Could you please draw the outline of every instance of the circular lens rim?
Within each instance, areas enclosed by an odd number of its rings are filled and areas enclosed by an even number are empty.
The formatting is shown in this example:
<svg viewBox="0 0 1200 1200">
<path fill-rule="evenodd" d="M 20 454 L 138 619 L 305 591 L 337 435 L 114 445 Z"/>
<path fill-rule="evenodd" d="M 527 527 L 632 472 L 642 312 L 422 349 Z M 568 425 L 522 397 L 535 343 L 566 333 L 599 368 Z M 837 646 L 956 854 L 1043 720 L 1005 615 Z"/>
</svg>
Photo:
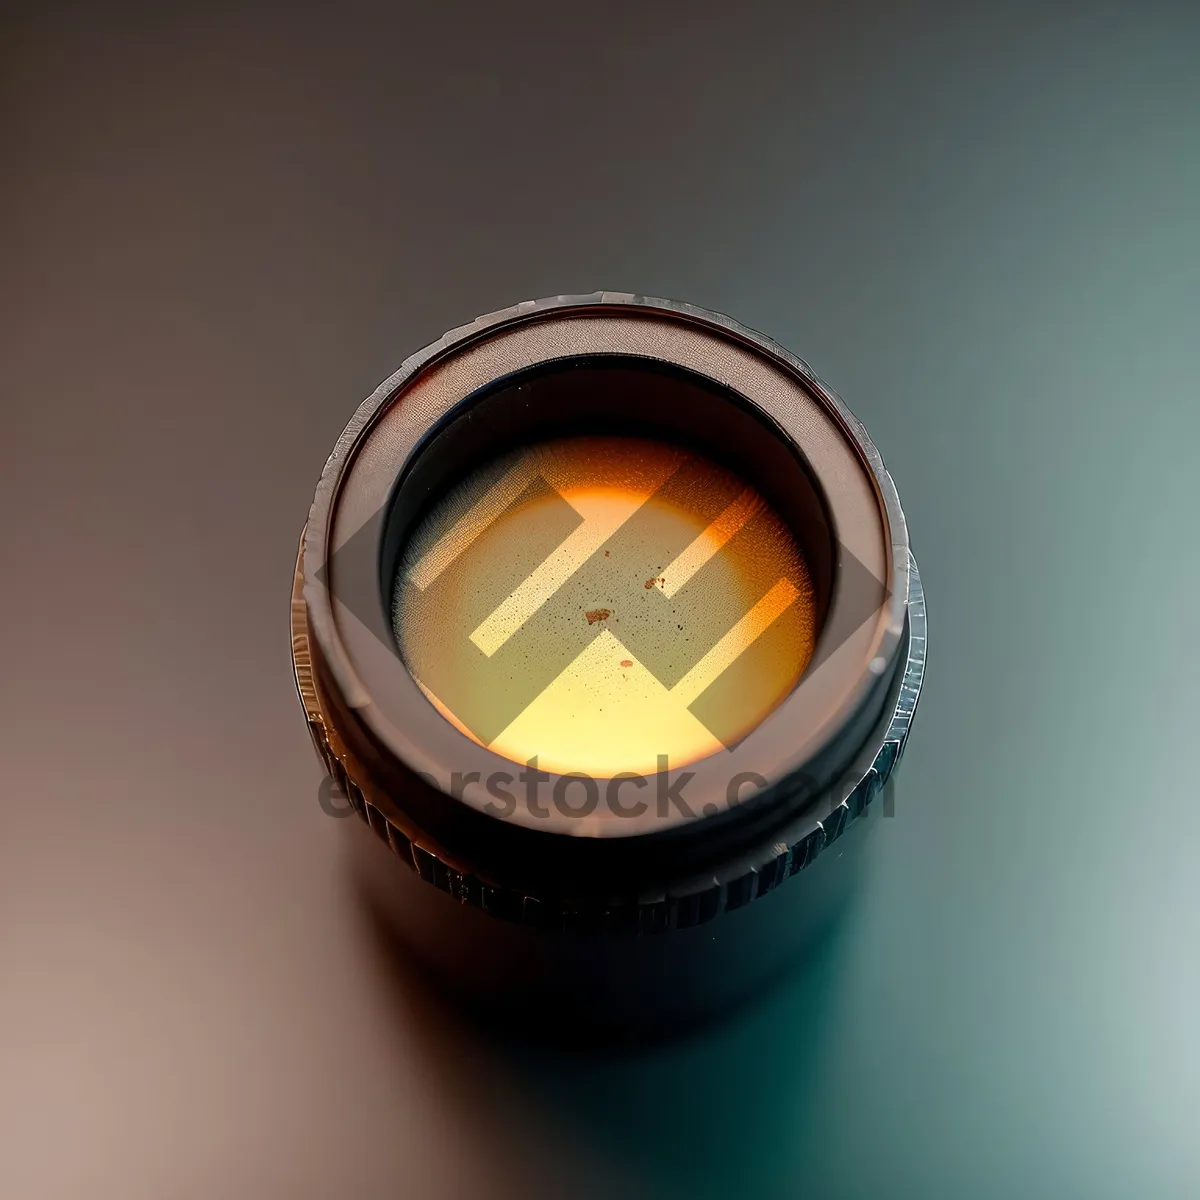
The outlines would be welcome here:
<svg viewBox="0 0 1200 1200">
<path fill-rule="evenodd" d="M 428 371 L 487 339 L 529 323 L 569 316 L 629 314 L 666 319 L 710 334 L 718 350 L 710 378 L 729 385 L 717 375 L 721 345 L 741 345 L 783 373 L 830 417 L 872 484 L 881 519 L 886 567 L 886 601 L 878 616 L 872 642 L 874 652 L 850 698 L 829 720 L 826 737 L 790 759 L 782 771 L 774 768 L 765 788 L 714 814 L 656 816 L 648 822 L 610 822 L 607 828 L 552 813 L 550 821 L 518 808 L 510 819 L 540 833 L 607 838 L 663 835 L 752 813 L 757 806 L 778 801 L 781 782 L 797 768 L 815 762 L 858 718 L 864 737 L 879 715 L 867 701 L 885 694 L 897 664 L 908 600 L 908 534 L 894 486 L 865 430 L 840 401 L 802 362 L 770 340 L 721 315 L 687 305 L 615 292 L 526 303 L 482 318 L 449 334 L 409 359 L 359 409 L 337 443 L 322 476 L 310 515 L 303 549 L 304 595 L 309 625 L 328 690 L 341 696 L 343 714 L 363 726 L 373 744 L 418 777 L 425 772 L 444 799 L 480 810 L 487 797 L 452 796 L 437 784 L 439 763 L 430 762 L 430 742 L 451 747 L 465 774 L 478 768 L 483 775 L 513 764 L 462 735 L 433 708 L 405 672 L 419 705 L 406 705 L 401 724 L 385 717 L 347 650 L 322 573 L 328 564 L 327 547 L 334 532 L 339 503 L 356 458 L 385 413 Z M 821 773 L 814 770 L 809 777 L 812 787 L 792 787 L 791 808 L 820 792 Z M 788 697 L 752 733 L 789 724 Z M 687 772 L 698 777 L 712 758 L 688 765 Z M 733 763 L 717 754 L 724 769 L 718 773 L 727 778 Z M 666 771 L 668 789 L 682 769 Z M 851 736 L 848 754 L 862 744 Z M 793 446 L 797 439 L 785 429 L 781 432 Z M 761 410 L 751 396 L 742 398 Z M 559 777 L 547 772 L 550 785 Z M 409 456 L 421 453 L 419 442 Z"/>
</svg>

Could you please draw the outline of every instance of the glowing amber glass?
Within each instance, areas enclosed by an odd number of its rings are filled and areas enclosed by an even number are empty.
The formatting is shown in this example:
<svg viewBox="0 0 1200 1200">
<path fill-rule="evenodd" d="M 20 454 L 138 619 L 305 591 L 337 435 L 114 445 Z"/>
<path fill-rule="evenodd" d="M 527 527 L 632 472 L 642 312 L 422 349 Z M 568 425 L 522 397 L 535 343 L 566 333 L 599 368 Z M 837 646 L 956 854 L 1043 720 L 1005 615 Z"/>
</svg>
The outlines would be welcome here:
<svg viewBox="0 0 1200 1200">
<path fill-rule="evenodd" d="M 468 736 L 519 764 L 536 757 L 541 769 L 607 778 L 619 772 L 652 773 L 665 758 L 673 768 L 707 757 L 751 731 L 794 687 L 812 655 L 817 633 L 813 586 L 802 551 L 786 525 L 753 488 L 715 464 L 676 446 L 630 437 L 575 437 L 525 447 L 474 473 L 429 511 L 409 540 L 397 581 L 394 623 L 402 658 L 430 701 Z M 572 653 L 500 730 L 473 733 L 464 698 L 497 685 L 489 668 L 504 654 L 512 660 L 510 687 L 516 695 L 545 663 L 561 658 L 564 643 Z"/>
</svg>

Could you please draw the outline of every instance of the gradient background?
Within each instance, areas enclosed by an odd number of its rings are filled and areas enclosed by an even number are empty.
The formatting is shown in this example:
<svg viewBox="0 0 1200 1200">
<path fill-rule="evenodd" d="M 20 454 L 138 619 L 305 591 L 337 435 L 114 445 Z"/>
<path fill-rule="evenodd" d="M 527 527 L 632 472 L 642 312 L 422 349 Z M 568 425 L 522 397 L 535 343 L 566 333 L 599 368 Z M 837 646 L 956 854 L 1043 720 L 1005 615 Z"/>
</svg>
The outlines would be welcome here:
<svg viewBox="0 0 1200 1200">
<path fill-rule="evenodd" d="M 0 146 L 3 599 L 0 736 L 7 794 L 0 812 L 0 1195 L 17 1198 L 713 1196 L 1158 1198 L 1200 1195 L 1200 811 L 1195 804 L 1200 387 L 1200 11 L 1194 5 L 910 6 L 593 5 L 264 8 L 217 4 L 131 8 L 29 4 L 4 18 Z M 380 958 L 355 912 L 289 673 L 287 605 L 296 542 L 323 459 L 355 406 L 412 351 L 454 324 L 521 299 L 604 287 L 674 297 L 728 312 L 805 356 L 867 424 L 899 485 L 928 594 L 933 653 L 893 819 L 876 830 L 871 880 L 839 939 L 759 1008 L 707 1035 L 635 1057 L 576 1059 L 494 1045 L 463 1029 Z"/>
</svg>

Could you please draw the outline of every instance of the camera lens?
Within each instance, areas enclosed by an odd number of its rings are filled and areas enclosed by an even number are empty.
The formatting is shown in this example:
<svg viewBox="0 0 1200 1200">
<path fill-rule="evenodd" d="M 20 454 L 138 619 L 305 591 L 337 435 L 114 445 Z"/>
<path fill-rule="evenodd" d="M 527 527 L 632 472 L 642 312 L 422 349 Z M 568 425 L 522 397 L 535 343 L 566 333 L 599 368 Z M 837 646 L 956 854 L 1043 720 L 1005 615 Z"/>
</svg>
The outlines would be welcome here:
<svg viewBox="0 0 1200 1200">
<path fill-rule="evenodd" d="M 580 1023 L 647 1027 L 700 1015 L 754 993 L 829 921 L 851 888 L 863 834 L 904 748 L 924 669 L 924 603 L 895 487 L 861 425 L 799 359 L 727 318 L 677 303 L 602 293 L 528 303 L 473 321 L 413 356 L 359 408 L 326 464 L 303 537 L 293 593 L 292 630 L 297 683 L 317 749 L 354 811 L 356 869 L 375 910 L 441 978 L 510 1012 L 547 999 Z"/>
</svg>

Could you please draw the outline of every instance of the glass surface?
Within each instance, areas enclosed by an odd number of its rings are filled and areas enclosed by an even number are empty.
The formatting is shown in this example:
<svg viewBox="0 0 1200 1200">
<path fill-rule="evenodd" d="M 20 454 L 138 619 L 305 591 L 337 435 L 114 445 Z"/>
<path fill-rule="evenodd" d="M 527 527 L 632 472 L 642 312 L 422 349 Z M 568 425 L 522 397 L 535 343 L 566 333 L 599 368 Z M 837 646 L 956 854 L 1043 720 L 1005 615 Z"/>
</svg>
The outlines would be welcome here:
<svg viewBox="0 0 1200 1200">
<path fill-rule="evenodd" d="M 541 769 L 609 777 L 621 771 L 644 773 L 694 762 L 745 736 L 790 692 L 811 657 L 817 631 L 814 592 L 804 555 L 786 524 L 747 482 L 688 450 L 636 437 L 565 438 L 522 448 L 472 474 L 425 515 L 405 550 L 396 583 L 394 627 L 403 658 L 430 701 L 468 736 L 519 763 L 537 756 Z M 702 722 L 691 707 L 709 688 L 720 688 L 717 717 L 706 704 Z"/>
</svg>

